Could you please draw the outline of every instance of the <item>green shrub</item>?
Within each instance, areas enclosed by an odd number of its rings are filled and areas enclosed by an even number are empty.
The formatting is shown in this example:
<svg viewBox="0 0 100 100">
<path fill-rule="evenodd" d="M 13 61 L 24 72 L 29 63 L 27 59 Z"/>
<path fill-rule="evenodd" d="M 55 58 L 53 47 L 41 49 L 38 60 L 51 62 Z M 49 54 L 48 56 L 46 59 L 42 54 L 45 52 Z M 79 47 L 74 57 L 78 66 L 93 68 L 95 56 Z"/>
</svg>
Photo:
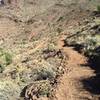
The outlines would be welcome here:
<svg viewBox="0 0 100 100">
<path fill-rule="evenodd" d="M 11 54 L 7 53 L 5 53 L 5 57 L 6 65 L 8 65 L 12 63 L 12 58 Z"/>
<path fill-rule="evenodd" d="M 0 64 L 0 73 L 2 73 L 4 71 L 5 67 L 4 65 Z"/>
<path fill-rule="evenodd" d="M 12 63 L 12 55 L 10 53 L 6 52 L 2 49 L 0 47 L 0 62 L 1 60 L 0 64 L 7 66 L 8 65 Z"/>
<path fill-rule="evenodd" d="M 100 12 L 100 5 L 97 6 L 97 11 Z"/>
</svg>

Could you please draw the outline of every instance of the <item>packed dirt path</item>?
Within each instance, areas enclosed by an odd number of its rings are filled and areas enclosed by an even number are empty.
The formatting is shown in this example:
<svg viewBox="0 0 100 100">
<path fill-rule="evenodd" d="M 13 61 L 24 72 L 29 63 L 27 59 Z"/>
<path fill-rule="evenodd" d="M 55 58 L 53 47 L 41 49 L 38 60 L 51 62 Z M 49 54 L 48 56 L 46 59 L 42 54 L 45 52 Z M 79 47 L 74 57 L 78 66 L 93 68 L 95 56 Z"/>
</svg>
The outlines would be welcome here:
<svg viewBox="0 0 100 100">
<path fill-rule="evenodd" d="M 63 49 L 62 50 L 68 58 L 66 62 L 67 62 L 66 66 L 65 67 L 65 72 L 63 76 L 59 79 L 60 83 L 58 85 L 57 90 L 56 88 L 55 99 L 53 100 L 98 100 L 93 98 L 95 97 L 91 96 L 93 95 L 91 94 L 84 89 L 83 90 L 82 84 L 80 80 L 87 78 L 94 75 L 93 69 L 92 71 L 88 66 L 87 68 L 84 64 L 86 63 L 86 58 L 77 52 L 78 51 L 72 50 L 74 49 L 70 47 L 66 47 L 62 46 L 65 44 L 63 42 L 64 36 L 63 36 L 59 39 L 58 44 L 59 49 Z"/>
</svg>

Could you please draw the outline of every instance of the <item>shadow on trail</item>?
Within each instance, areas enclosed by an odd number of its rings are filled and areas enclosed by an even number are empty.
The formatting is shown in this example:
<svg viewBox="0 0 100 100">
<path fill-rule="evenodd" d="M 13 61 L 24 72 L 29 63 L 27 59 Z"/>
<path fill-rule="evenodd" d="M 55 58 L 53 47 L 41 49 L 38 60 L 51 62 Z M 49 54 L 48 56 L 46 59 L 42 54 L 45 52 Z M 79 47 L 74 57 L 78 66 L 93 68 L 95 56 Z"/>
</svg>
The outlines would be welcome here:
<svg viewBox="0 0 100 100">
<path fill-rule="evenodd" d="M 83 88 L 90 92 L 91 93 L 96 95 L 100 95 L 100 46 L 98 47 L 97 48 L 93 50 L 93 55 L 89 56 L 87 56 L 88 60 L 86 64 L 83 64 L 80 66 L 85 67 L 83 66 L 88 67 L 89 67 L 94 70 L 94 72 L 96 75 L 86 79 L 82 79 L 81 81 L 83 85 Z M 82 45 L 73 45 L 75 46 L 71 45 L 70 46 L 70 47 L 74 47 L 72 48 L 80 53 L 82 53 L 83 47 Z M 68 46 L 70 45 L 66 45 L 65 43 L 64 47 L 67 46 Z"/>
<path fill-rule="evenodd" d="M 83 83 L 83 86 L 85 89 L 93 94 L 99 95 L 100 93 L 100 75 L 96 75 L 96 76 L 88 78 L 89 79 L 84 79 L 80 81 Z"/>
<path fill-rule="evenodd" d="M 85 89 L 94 94 L 99 95 L 100 95 L 100 45 L 99 47 L 95 49 L 93 55 L 90 56 L 88 60 L 88 66 L 89 66 L 96 72 L 94 72 L 96 75 L 87 79 L 85 79 L 81 80 Z"/>
<path fill-rule="evenodd" d="M 91 77 L 87 79 L 82 80 L 82 81 L 84 88 L 91 92 L 91 93 L 96 94 L 100 94 L 100 47 L 99 47 L 94 50 L 95 52 L 95 54 L 89 57 L 88 63 L 91 68 L 95 71 L 96 76 Z"/>
</svg>

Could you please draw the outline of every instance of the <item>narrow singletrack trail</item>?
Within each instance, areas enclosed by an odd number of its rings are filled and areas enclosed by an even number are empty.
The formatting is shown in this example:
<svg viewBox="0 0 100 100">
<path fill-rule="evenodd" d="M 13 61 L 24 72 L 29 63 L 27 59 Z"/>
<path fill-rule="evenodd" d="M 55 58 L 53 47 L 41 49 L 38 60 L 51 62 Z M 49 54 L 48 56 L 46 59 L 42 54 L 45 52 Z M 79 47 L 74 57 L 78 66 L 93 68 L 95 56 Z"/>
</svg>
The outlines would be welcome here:
<svg viewBox="0 0 100 100">
<path fill-rule="evenodd" d="M 56 88 L 55 99 L 53 100 L 94 100 L 91 94 L 83 88 L 82 87 L 82 82 L 81 84 L 80 79 L 89 78 L 87 77 L 93 76 L 94 72 L 90 68 L 85 66 L 84 64 L 86 63 L 86 58 L 82 55 L 77 52 L 78 51 L 73 50 L 73 48 L 69 47 L 64 47 L 63 44 L 64 46 L 63 40 L 65 37 L 66 36 L 62 36 L 62 38 L 61 36 L 58 42 L 58 48 L 61 49 L 62 49 L 62 50 L 67 57 L 68 55 L 68 58 L 66 62 L 65 71 L 64 75 L 59 79 L 60 83 L 58 85 L 57 90 Z"/>
</svg>

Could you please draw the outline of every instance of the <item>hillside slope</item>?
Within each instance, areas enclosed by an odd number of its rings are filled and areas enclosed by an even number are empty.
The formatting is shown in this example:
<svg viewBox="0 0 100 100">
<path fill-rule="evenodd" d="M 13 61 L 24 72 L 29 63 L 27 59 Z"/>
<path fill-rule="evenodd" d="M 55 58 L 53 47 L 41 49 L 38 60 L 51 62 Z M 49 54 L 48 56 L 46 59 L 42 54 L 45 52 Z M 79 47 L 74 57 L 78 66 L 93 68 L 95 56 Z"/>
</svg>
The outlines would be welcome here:
<svg viewBox="0 0 100 100">
<path fill-rule="evenodd" d="M 97 77 L 98 73 L 89 65 L 88 58 L 85 54 L 88 47 L 94 47 L 89 41 L 88 37 L 96 37 L 96 43 L 95 48 L 98 48 L 100 45 L 99 40 L 100 42 L 100 14 L 96 12 L 97 7 L 100 2 L 100 0 L 41 0 L 20 0 L 16 5 L 12 4 L 11 5 L 7 4 L 3 5 L 0 5 L 0 100 L 98 100 L 100 99 L 99 92 L 100 94 L 100 89 L 97 89 L 96 84 L 97 86 L 98 79 L 96 79 L 96 83 L 92 82 L 92 78 Z M 85 48 L 83 44 L 87 44 Z M 94 50 L 94 48 L 91 49 Z"/>
</svg>

